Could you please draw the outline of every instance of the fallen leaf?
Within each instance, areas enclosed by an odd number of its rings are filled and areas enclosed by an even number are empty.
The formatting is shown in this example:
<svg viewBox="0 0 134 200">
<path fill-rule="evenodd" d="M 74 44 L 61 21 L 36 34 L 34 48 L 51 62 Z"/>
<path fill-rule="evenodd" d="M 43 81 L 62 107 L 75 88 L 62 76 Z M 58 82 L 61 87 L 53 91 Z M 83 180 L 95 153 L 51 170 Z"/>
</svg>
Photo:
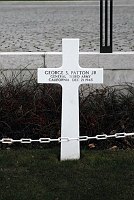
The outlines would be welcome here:
<svg viewBox="0 0 134 200">
<path fill-rule="evenodd" d="M 95 144 L 93 143 L 92 143 L 87 146 L 91 149 L 95 148 Z"/>
</svg>

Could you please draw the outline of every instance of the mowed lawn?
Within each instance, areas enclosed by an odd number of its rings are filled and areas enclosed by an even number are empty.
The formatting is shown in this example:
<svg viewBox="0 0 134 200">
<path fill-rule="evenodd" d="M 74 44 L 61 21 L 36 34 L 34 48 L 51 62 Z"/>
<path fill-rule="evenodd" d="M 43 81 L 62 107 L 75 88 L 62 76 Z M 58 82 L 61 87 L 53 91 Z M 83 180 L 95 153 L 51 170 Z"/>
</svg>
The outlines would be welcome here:
<svg viewBox="0 0 134 200">
<path fill-rule="evenodd" d="M 122 150 L 114 152 L 108 151 L 96 151 L 82 150 L 81 159 L 77 161 L 67 161 L 59 162 L 59 149 L 56 147 L 49 149 L 33 149 L 7 150 L 0 150 L 0 200 L 70 200 L 134 200 L 134 151 L 132 150 L 126 151 Z"/>
</svg>

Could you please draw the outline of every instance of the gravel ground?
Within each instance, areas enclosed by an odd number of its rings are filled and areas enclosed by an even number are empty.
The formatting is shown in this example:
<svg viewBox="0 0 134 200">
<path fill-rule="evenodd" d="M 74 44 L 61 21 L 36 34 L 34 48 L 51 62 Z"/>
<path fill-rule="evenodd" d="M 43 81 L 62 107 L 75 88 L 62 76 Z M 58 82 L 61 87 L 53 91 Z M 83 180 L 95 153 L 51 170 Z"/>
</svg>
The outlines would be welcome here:
<svg viewBox="0 0 134 200">
<path fill-rule="evenodd" d="M 79 2 L 61 3 L 53 2 L 55 3 L 35 2 L 0 2 L 0 52 L 21 51 L 61 51 L 61 42 L 62 38 L 80 38 L 80 51 L 99 51 L 99 2 L 97 1 L 89 2 Z M 134 51 L 134 1 L 131 0 L 127 1 L 115 1 L 114 12 L 114 51 Z"/>
</svg>

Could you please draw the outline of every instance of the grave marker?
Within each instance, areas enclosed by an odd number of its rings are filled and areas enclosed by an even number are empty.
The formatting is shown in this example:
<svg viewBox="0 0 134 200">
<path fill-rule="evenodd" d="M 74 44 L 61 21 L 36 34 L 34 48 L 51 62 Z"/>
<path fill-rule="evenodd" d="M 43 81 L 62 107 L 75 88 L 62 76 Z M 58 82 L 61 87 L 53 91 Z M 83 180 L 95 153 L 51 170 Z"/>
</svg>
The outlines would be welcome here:
<svg viewBox="0 0 134 200">
<path fill-rule="evenodd" d="M 81 68 L 79 65 L 79 39 L 63 39 L 62 42 L 62 51 L 63 55 L 62 60 L 62 66 L 59 68 L 38 68 L 38 83 L 60 84 L 62 87 L 62 111 L 61 134 L 61 160 L 74 159 L 79 159 L 80 157 L 80 141 L 75 139 L 79 137 L 79 88 L 80 84 L 91 84 L 95 83 L 96 84 L 103 83 L 103 69 L 101 68 Z M 69 140 L 66 138 L 74 138 L 74 140 Z"/>
</svg>

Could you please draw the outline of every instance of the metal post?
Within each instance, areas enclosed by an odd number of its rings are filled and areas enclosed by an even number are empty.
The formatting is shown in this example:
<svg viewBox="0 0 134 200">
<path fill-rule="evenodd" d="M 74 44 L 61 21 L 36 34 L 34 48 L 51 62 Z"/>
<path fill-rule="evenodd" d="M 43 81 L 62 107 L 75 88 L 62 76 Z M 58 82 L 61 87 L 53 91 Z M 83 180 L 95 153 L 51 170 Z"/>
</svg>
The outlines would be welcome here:
<svg viewBox="0 0 134 200">
<path fill-rule="evenodd" d="M 112 54 L 113 44 L 113 0 L 110 0 L 110 40 L 111 52 Z"/>
<path fill-rule="evenodd" d="M 112 51 L 112 43 L 113 35 L 112 37 L 113 31 L 113 0 L 100 0 L 100 53 L 112 53 L 113 49 Z M 104 13 L 105 15 L 105 21 L 104 18 Z M 109 8 L 110 5 L 110 10 Z M 104 3 L 105 1 L 105 5 Z M 105 9 L 105 13 L 104 11 Z M 104 32 L 103 30 L 104 28 Z M 104 34 L 104 38 L 103 36 Z"/>
</svg>

